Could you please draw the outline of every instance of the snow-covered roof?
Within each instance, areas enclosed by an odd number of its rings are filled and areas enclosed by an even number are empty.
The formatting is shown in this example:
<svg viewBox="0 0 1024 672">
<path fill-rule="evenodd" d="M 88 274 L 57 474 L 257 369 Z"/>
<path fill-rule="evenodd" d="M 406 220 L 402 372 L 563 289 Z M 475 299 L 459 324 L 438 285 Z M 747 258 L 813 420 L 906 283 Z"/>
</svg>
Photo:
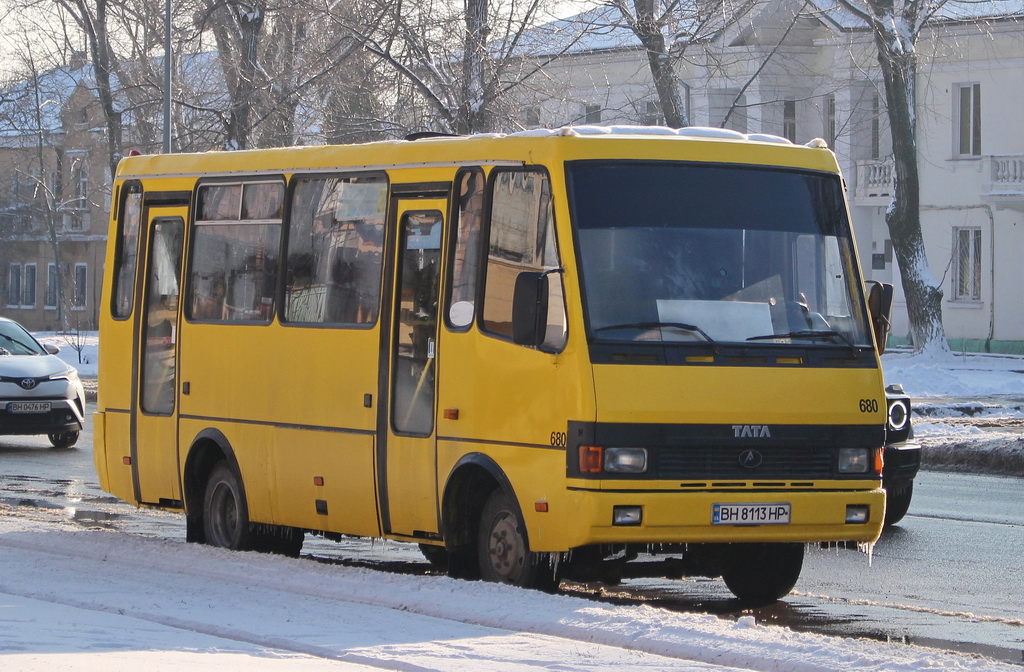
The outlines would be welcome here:
<svg viewBox="0 0 1024 672">
<path fill-rule="evenodd" d="M 955 21 L 962 22 L 1011 17 L 1024 17 L 1024 0 L 948 0 L 933 14 L 932 21 Z M 841 29 L 848 30 L 860 29 L 865 27 L 864 21 L 846 8 L 837 0 L 809 0 L 812 6 L 816 7 L 822 17 Z M 932 6 L 940 3 L 933 1 Z"/>
<path fill-rule="evenodd" d="M 64 105 L 79 85 L 94 85 L 93 70 L 91 64 L 78 67 L 59 67 L 43 73 L 35 80 L 27 79 L 0 92 L 0 137 L 15 137 L 40 131 L 52 133 L 62 130 L 61 115 Z"/>
</svg>

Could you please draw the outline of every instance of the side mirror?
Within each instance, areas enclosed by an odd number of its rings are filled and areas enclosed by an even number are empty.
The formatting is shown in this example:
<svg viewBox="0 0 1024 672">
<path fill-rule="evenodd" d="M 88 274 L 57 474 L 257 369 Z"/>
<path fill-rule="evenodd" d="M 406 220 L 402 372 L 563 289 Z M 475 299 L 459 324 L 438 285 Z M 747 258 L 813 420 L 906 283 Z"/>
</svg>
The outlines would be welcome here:
<svg viewBox="0 0 1024 672">
<path fill-rule="evenodd" d="M 884 354 L 888 337 L 891 327 L 891 319 L 894 291 L 892 284 L 869 281 L 868 306 L 872 322 L 872 327 L 874 332 L 878 354 Z"/>
<path fill-rule="evenodd" d="M 537 347 L 544 343 L 546 337 L 549 284 L 547 273 L 526 271 L 517 275 L 514 289 L 512 317 L 512 337 L 515 344 Z"/>
<path fill-rule="evenodd" d="M 52 344 L 47 343 L 42 345 L 46 352 L 51 355 L 57 355 L 61 351 L 60 347 Z"/>
</svg>

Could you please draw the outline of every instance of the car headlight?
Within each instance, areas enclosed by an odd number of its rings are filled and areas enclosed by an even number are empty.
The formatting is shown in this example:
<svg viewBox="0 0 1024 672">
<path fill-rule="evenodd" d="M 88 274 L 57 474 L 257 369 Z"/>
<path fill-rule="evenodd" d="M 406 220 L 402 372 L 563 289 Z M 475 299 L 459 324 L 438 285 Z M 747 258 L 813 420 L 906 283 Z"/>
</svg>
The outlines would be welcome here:
<svg viewBox="0 0 1024 672">
<path fill-rule="evenodd" d="M 902 431 L 906 426 L 909 419 L 909 410 L 905 401 L 901 399 L 890 400 L 888 408 L 888 421 L 890 430 L 896 432 Z"/>
<path fill-rule="evenodd" d="M 50 380 L 67 380 L 73 383 L 78 381 L 79 377 L 76 369 L 70 366 L 66 371 L 59 373 L 51 374 L 49 377 Z"/>
<path fill-rule="evenodd" d="M 611 473 L 643 473 L 647 471 L 647 450 L 643 448 L 617 448 L 613 447 L 604 449 L 604 471 Z"/>
</svg>

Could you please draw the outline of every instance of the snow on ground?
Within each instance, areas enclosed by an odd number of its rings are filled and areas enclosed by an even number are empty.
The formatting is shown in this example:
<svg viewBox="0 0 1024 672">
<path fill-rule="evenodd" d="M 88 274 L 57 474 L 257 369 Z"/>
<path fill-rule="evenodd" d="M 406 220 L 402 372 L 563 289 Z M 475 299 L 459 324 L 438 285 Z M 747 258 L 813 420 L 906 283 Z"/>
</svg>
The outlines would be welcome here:
<svg viewBox="0 0 1024 672">
<path fill-rule="evenodd" d="M 200 670 L 211 666 L 273 671 L 294 669 L 492 671 L 552 670 L 606 672 L 622 669 L 692 672 L 740 670 L 811 672 L 945 670 L 1020 670 L 988 659 L 903 645 L 820 636 L 757 623 L 749 616 L 731 622 L 711 615 L 674 613 L 647 607 L 623 607 L 595 603 L 584 599 L 437 576 L 408 576 L 267 555 L 232 552 L 165 539 L 72 527 L 55 514 L 52 522 L 20 517 L 16 509 L 0 509 L 0 668 L 6 671 Z"/>
<path fill-rule="evenodd" d="M 900 383 L 913 400 L 915 440 L 925 446 L 924 463 L 931 466 L 958 467 L 1024 475 L 1024 441 L 1021 437 L 1024 426 L 1024 358 L 1019 356 L 963 353 L 940 356 L 893 353 L 882 356 L 886 383 Z"/>
</svg>

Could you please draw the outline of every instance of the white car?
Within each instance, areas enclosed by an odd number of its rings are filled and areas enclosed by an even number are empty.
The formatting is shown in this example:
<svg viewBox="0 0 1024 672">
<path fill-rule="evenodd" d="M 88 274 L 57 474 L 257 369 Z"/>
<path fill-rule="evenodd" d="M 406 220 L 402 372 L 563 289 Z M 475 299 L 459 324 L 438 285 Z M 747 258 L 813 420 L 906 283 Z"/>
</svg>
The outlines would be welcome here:
<svg viewBox="0 0 1024 672">
<path fill-rule="evenodd" d="M 76 443 L 84 423 L 85 393 L 76 369 L 56 356 L 60 349 L 55 346 L 41 344 L 18 323 L 0 316 L 0 435 L 27 435 L 46 434 L 54 447 L 67 448 Z"/>
</svg>

